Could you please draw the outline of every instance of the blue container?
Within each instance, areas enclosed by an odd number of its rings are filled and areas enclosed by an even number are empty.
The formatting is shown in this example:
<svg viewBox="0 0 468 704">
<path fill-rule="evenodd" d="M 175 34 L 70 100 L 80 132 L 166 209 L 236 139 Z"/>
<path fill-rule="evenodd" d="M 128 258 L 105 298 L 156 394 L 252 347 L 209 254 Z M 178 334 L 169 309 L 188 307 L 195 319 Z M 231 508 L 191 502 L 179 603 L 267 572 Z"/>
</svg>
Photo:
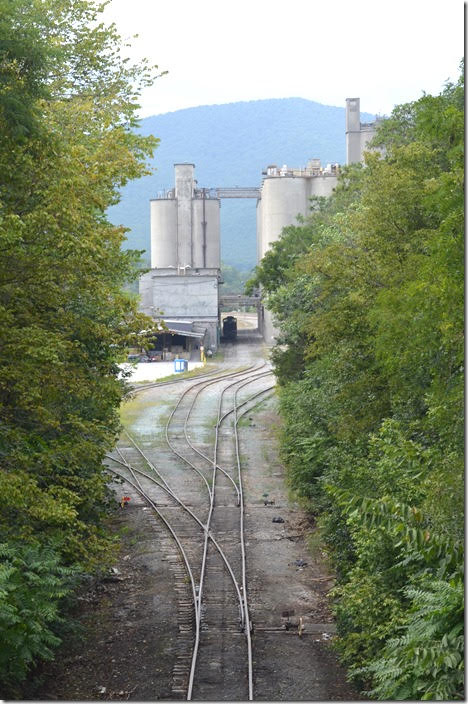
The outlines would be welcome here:
<svg viewBox="0 0 468 704">
<path fill-rule="evenodd" d="M 178 358 L 174 360 L 174 370 L 176 373 L 183 372 L 188 370 L 188 360 Z"/>
</svg>

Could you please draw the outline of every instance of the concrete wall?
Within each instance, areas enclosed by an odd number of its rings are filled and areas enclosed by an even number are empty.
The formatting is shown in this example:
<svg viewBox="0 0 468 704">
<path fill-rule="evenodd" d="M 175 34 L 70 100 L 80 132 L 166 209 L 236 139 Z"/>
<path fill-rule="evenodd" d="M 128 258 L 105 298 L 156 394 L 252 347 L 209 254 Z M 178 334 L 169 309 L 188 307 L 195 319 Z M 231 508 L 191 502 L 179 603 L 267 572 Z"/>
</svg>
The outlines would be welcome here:
<svg viewBox="0 0 468 704">
<path fill-rule="evenodd" d="M 211 348 L 213 352 L 216 352 L 218 345 L 218 341 L 219 336 L 218 331 L 218 321 L 208 320 L 201 320 L 194 323 L 194 329 L 202 329 L 206 330 L 204 340 L 205 351 L 209 348 Z"/>
<path fill-rule="evenodd" d="M 257 247 L 257 263 L 261 261 L 262 256 L 261 251 L 261 245 L 263 237 L 262 234 L 262 200 L 258 198 L 256 208 L 256 233 L 257 243 L 256 241 Z"/>
<path fill-rule="evenodd" d="M 362 127 L 360 134 L 360 142 L 361 160 L 363 160 L 363 154 L 368 148 L 367 146 L 370 140 L 375 136 L 376 132 L 375 128 L 366 125 Z"/>
<path fill-rule="evenodd" d="M 172 275 L 158 276 L 155 269 L 141 277 L 140 282 L 141 310 L 149 315 L 156 315 L 160 310 L 164 318 L 179 319 L 212 318 L 217 320 L 218 314 L 218 291 L 217 276 L 182 276 Z"/>
<path fill-rule="evenodd" d="M 153 272 L 149 271 L 141 276 L 139 280 L 139 290 L 140 300 L 139 309 L 146 314 L 152 317 L 156 317 L 157 313 L 153 308 L 152 276 Z"/>
<path fill-rule="evenodd" d="M 309 197 L 313 196 L 317 196 L 330 197 L 333 191 L 337 184 L 337 177 L 332 175 L 323 175 L 308 179 L 307 179 L 309 187 Z"/>
</svg>

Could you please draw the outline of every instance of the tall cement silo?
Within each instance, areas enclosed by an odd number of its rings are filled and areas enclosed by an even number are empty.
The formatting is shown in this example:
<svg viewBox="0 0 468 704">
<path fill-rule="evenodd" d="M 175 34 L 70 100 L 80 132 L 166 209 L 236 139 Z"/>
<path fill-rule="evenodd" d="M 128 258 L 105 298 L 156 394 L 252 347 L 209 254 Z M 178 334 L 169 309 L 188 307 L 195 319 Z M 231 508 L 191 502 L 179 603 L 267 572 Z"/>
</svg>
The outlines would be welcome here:
<svg viewBox="0 0 468 704">
<path fill-rule="evenodd" d="M 289 225 L 297 223 L 297 216 L 306 212 L 307 208 L 308 190 L 306 180 L 301 178 L 289 177 L 278 177 L 270 176 L 264 179 L 261 192 L 260 213 L 260 234 L 261 232 L 259 251 L 260 258 L 263 258 L 271 243 L 277 240 L 283 228 Z"/>
<path fill-rule="evenodd" d="M 164 199 L 152 200 L 150 204 L 151 230 L 151 268 L 176 268 L 178 259 L 177 248 L 177 202 L 173 196 Z"/>
<path fill-rule="evenodd" d="M 194 174 L 194 165 L 190 163 L 175 164 L 175 186 L 161 197 L 151 200 L 150 208 L 151 218 L 151 271 L 140 278 L 141 309 L 150 316 L 157 318 L 161 310 L 165 320 L 171 319 L 206 331 L 205 342 L 216 349 L 218 337 L 218 289 L 220 262 L 220 202 L 211 189 L 197 189 Z"/>
<path fill-rule="evenodd" d="M 175 164 L 175 188 L 167 192 L 164 197 L 151 200 L 151 266 L 158 269 L 171 268 L 187 271 L 191 269 L 220 269 L 220 200 L 212 195 L 209 189 L 197 189 L 194 177 L 194 165 L 187 163 Z"/>
<path fill-rule="evenodd" d="M 288 226 L 298 224 L 298 216 L 306 216 L 311 210 L 311 197 L 316 196 L 330 196 L 337 182 L 337 165 L 330 165 L 323 169 L 318 159 L 312 159 L 305 168 L 291 168 L 285 165 L 281 167 L 271 166 L 267 167 L 261 189 L 261 197 L 257 206 L 257 245 L 258 261 L 260 261 L 271 246 L 280 236 L 283 229 Z M 265 309 L 263 320 L 263 335 L 266 342 L 271 343 L 277 335 L 277 331 L 274 327 L 270 312 Z"/>
</svg>

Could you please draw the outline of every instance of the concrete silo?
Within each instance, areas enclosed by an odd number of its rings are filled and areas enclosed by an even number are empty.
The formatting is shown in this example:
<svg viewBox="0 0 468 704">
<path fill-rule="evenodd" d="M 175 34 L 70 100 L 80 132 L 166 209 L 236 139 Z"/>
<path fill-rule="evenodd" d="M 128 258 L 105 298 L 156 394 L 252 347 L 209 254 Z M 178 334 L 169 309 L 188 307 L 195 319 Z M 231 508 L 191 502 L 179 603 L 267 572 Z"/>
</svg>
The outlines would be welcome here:
<svg viewBox="0 0 468 704">
<path fill-rule="evenodd" d="M 310 212 L 311 204 L 310 199 L 314 196 L 322 196 L 329 197 L 336 185 L 338 166 L 335 164 L 322 168 L 319 159 L 313 159 L 303 168 L 291 168 L 285 165 L 281 167 L 269 166 L 265 172 L 261 190 L 261 198 L 258 205 L 257 214 L 257 247 L 259 262 L 272 243 L 278 239 L 283 228 L 289 225 L 297 224 L 298 215 L 305 216 Z"/>
<path fill-rule="evenodd" d="M 296 223 L 298 214 L 304 214 L 307 208 L 308 190 L 306 179 L 291 177 L 276 177 L 270 176 L 264 179 L 261 192 L 260 217 L 260 239 L 259 254 L 261 259 L 272 244 L 279 236 L 284 227 Z"/>
<path fill-rule="evenodd" d="M 283 229 L 288 226 L 298 224 L 298 216 L 306 216 L 311 210 L 311 196 L 330 196 L 337 182 L 337 172 L 339 167 L 335 164 L 322 168 L 319 159 L 311 159 L 305 168 L 291 168 L 285 165 L 281 167 L 269 166 L 264 173 L 264 177 L 261 189 L 261 196 L 257 206 L 257 245 L 258 261 L 260 261 L 271 246 L 280 236 Z M 263 317 L 262 333 L 266 342 L 271 343 L 277 335 L 277 331 L 274 327 L 271 315 L 268 310 L 264 310 Z"/>
<path fill-rule="evenodd" d="M 177 248 L 177 202 L 173 196 L 164 199 L 152 200 L 150 204 L 151 230 L 151 268 L 176 268 L 178 259 Z"/>
<path fill-rule="evenodd" d="M 151 271 L 140 278 L 141 310 L 152 317 L 159 317 L 161 312 L 163 319 L 186 325 L 190 323 L 194 333 L 203 329 L 205 344 L 216 350 L 218 339 L 218 289 L 220 262 L 220 201 L 210 189 L 197 189 L 194 174 L 194 165 L 189 163 L 175 164 L 175 186 L 161 197 L 151 200 Z"/>
<path fill-rule="evenodd" d="M 305 168 L 292 168 L 285 165 L 279 167 L 275 165 L 266 167 L 259 200 L 257 206 L 257 257 L 259 263 L 272 244 L 279 238 L 284 227 L 297 224 L 297 215 L 305 216 L 310 212 L 311 204 L 310 199 L 314 196 L 330 197 L 336 185 L 339 168 L 338 164 L 330 164 L 322 167 L 319 159 L 310 159 Z M 363 153 L 368 147 L 369 141 L 374 137 L 379 119 L 371 123 L 360 123 L 360 98 L 347 98 L 346 103 L 346 122 L 345 127 L 347 164 L 362 162 Z M 273 325 L 271 315 L 267 309 L 263 311 L 263 334 L 266 341 L 272 343 L 277 333 Z"/>
<path fill-rule="evenodd" d="M 153 269 L 174 268 L 179 270 L 200 269 L 220 269 L 220 200 L 214 196 L 210 189 L 197 189 L 194 177 L 194 164 L 175 164 L 175 187 L 162 197 L 151 200 L 151 264 Z"/>
</svg>

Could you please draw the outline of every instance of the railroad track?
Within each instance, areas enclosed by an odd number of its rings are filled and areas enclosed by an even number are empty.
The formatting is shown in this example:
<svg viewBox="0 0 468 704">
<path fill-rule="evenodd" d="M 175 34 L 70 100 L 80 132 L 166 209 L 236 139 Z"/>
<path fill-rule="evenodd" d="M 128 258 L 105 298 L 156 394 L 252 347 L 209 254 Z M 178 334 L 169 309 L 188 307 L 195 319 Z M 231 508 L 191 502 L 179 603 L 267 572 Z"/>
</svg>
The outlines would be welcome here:
<svg viewBox="0 0 468 704">
<path fill-rule="evenodd" d="M 119 447 L 109 459 L 120 466 L 111 470 L 123 479 L 147 501 L 166 530 L 165 546 L 168 550 L 179 605 L 178 620 L 178 655 L 174 666 L 172 694 L 175 698 L 210 700 L 214 699 L 253 700 L 253 668 L 244 531 L 244 509 L 238 429 L 240 419 L 275 387 L 268 378 L 272 372 L 264 365 L 257 366 L 192 382 L 183 392 L 171 413 L 165 428 L 165 440 L 179 467 L 177 482 L 173 473 L 159 469 L 145 451 L 127 432 L 125 447 Z M 200 442 L 200 406 L 202 401 L 205 416 L 216 418 L 211 446 Z M 181 472 L 181 461 L 186 469 Z"/>
</svg>

